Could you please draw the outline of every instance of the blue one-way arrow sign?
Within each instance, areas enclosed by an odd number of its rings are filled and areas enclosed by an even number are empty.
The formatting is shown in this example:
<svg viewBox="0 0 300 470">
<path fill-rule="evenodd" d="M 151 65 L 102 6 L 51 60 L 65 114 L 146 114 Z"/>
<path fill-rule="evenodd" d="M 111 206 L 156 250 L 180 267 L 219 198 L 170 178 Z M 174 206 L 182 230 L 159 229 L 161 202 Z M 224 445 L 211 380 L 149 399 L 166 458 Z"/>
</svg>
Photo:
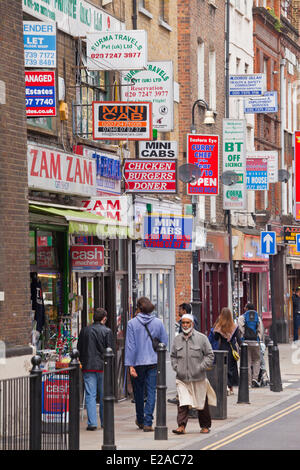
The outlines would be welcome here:
<svg viewBox="0 0 300 470">
<path fill-rule="evenodd" d="M 296 250 L 299 254 L 300 250 L 300 234 L 296 234 Z"/>
<path fill-rule="evenodd" d="M 275 255 L 276 253 L 276 232 L 268 231 L 264 231 L 262 232 L 261 233 L 261 253 L 264 254 L 271 255 Z"/>
</svg>

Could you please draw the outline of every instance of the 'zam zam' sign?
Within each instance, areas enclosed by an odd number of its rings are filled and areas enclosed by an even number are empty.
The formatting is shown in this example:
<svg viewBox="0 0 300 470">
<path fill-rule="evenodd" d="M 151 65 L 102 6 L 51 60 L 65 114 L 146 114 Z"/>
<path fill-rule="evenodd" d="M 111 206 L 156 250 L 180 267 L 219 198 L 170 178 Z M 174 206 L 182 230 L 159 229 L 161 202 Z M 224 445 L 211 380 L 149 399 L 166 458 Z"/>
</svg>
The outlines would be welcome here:
<svg viewBox="0 0 300 470">
<path fill-rule="evenodd" d="M 73 154 L 67 154 L 54 149 L 45 148 L 33 145 L 28 145 L 28 184 L 30 188 L 77 195 L 88 196 L 96 195 L 96 163 L 94 160 Z"/>
</svg>

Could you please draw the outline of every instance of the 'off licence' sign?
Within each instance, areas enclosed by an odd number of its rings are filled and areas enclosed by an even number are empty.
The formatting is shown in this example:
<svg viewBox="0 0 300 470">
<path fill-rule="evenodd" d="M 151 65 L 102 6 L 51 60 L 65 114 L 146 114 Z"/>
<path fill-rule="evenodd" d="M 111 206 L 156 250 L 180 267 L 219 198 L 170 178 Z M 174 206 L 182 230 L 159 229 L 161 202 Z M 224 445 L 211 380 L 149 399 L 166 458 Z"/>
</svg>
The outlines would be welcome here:
<svg viewBox="0 0 300 470">
<path fill-rule="evenodd" d="M 201 169 L 201 177 L 188 185 L 188 194 L 214 195 L 218 195 L 218 167 L 219 145 L 219 137 L 211 135 L 201 135 L 189 134 L 187 137 L 187 160 L 189 164 L 193 164 Z"/>
</svg>

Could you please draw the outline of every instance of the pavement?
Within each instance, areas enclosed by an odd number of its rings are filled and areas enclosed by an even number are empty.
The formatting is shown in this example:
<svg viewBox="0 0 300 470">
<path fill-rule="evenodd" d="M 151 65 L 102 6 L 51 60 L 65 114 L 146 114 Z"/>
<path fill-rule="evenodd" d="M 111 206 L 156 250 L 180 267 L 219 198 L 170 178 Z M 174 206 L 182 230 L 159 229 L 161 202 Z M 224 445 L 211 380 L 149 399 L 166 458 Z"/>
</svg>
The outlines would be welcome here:
<svg viewBox="0 0 300 470">
<path fill-rule="evenodd" d="M 283 390 L 279 392 L 270 391 L 270 386 L 249 389 L 249 404 L 243 403 L 237 404 L 238 387 L 234 387 L 234 395 L 227 396 L 227 419 L 213 419 L 211 432 L 208 436 L 199 434 L 199 424 L 197 419 L 189 419 L 185 435 L 176 435 L 171 431 L 177 427 L 177 406 L 167 402 L 167 421 L 168 435 L 166 440 L 155 440 L 154 432 L 144 432 L 135 426 L 135 406 L 129 398 L 114 404 L 115 422 L 115 443 L 116 449 L 121 451 L 128 450 L 154 450 L 158 451 L 167 450 L 179 450 L 206 439 L 221 431 L 247 420 L 263 411 L 273 407 L 295 395 L 300 393 L 300 375 L 300 344 L 278 344 L 279 352 L 281 376 Z M 95 431 L 86 431 L 87 422 L 85 409 L 81 414 L 80 431 L 80 450 L 101 450 L 103 443 L 103 430 L 99 429 Z M 175 396 L 176 390 L 167 390 L 167 399 Z M 265 360 L 268 371 L 268 353 L 266 349 Z M 154 414 L 156 418 L 156 409 Z M 153 424 L 155 428 L 155 419 Z"/>
</svg>

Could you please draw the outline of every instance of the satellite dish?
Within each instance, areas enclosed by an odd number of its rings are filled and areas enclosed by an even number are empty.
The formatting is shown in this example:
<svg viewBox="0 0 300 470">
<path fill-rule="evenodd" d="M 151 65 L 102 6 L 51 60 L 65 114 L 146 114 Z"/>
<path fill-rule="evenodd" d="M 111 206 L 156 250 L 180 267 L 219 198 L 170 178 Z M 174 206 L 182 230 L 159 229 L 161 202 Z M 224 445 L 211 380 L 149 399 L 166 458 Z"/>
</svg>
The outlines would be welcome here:
<svg viewBox="0 0 300 470">
<path fill-rule="evenodd" d="M 184 164 L 179 167 L 179 173 L 178 171 L 179 178 L 182 182 L 186 183 L 190 183 L 201 177 L 202 173 L 202 171 L 200 168 L 193 164 Z"/>
<path fill-rule="evenodd" d="M 278 181 L 281 182 L 287 183 L 291 175 L 290 174 L 287 170 L 283 169 L 279 169 L 278 172 Z"/>
<path fill-rule="evenodd" d="M 221 177 L 222 183 L 227 186 L 230 186 L 237 183 L 239 180 L 239 175 L 233 171 L 229 171 L 231 170 L 224 172 Z"/>
</svg>

